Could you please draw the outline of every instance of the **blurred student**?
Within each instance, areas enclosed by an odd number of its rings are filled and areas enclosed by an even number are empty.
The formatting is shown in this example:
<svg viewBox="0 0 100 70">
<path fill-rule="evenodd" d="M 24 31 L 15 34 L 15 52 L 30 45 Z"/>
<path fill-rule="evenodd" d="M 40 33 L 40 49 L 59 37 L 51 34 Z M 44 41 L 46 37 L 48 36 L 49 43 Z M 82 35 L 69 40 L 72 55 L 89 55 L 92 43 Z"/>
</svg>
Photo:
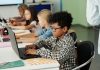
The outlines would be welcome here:
<svg viewBox="0 0 100 70">
<path fill-rule="evenodd" d="M 28 6 L 25 4 L 20 4 L 18 7 L 19 12 L 20 16 L 20 17 L 24 18 L 24 13 L 27 8 L 28 10 Z"/>
<path fill-rule="evenodd" d="M 60 12 L 53 14 L 53 17 L 52 15 L 49 21 L 51 23 L 52 33 L 53 31 L 53 36 L 44 40 L 38 41 L 33 44 L 34 45 L 27 45 L 26 48 L 26 55 L 30 54 L 32 55 L 36 54 L 39 55 L 44 58 L 48 58 L 56 60 L 60 63 L 60 70 L 72 70 L 76 65 L 76 58 L 77 58 L 75 49 L 74 45 L 74 41 L 73 39 L 68 32 L 69 28 L 70 29 L 72 21 L 72 17 L 70 13 L 66 12 Z"/>
<path fill-rule="evenodd" d="M 9 19 L 10 23 L 15 26 L 18 25 L 22 24 L 20 23 L 24 21 L 25 21 L 24 13 L 27 8 L 28 10 L 28 6 L 25 4 L 21 4 L 18 6 L 19 16 L 18 17 L 14 17 Z"/>
<path fill-rule="evenodd" d="M 36 27 L 37 21 L 37 13 L 34 8 L 30 7 L 28 7 L 24 12 L 24 14 L 25 22 L 23 22 L 18 26 L 12 26 L 12 28 L 21 29 L 27 29 L 31 30 L 35 25 Z"/>
<path fill-rule="evenodd" d="M 20 42 L 22 39 L 22 42 L 33 42 L 38 40 L 42 40 L 47 38 L 51 36 L 52 36 L 52 30 L 51 30 L 49 21 L 48 21 L 50 16 L 52 15 L 51 11 L 47 9 L 44 9 L 40 11 L 37 16 L 38 18 L 38 23 L 39 25 L 34 29 L 34 33 L 27 35 L 30 37 L 26 38 L 25 37 L 27 36 L 25 36 L 22 38 L 20 38 Z M 33 39 L 32 37 L 33 35 Z"/>
</svg>

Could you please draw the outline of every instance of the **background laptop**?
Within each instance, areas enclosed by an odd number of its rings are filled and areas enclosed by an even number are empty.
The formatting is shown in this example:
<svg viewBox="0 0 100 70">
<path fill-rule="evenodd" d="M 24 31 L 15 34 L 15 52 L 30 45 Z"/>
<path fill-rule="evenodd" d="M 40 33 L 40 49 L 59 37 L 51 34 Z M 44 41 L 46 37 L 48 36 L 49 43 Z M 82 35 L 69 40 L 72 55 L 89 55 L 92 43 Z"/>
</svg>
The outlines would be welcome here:
<svg viewBox="0 0 100 70">
<path fill-rule="evenodd" d="M 25 48 L 23 47 L 24 48 L 20 48 L 19 49 L 18 44 L 16 40 L 15 33 L 9 28 L 7 28 L 9 33 L 10 39 L 12 46 L 13 49 L 18 56 L 22 59 L 34 58 L 41 57 L 38 55 L 26 55 L 24 54 Z"/>
</svg>

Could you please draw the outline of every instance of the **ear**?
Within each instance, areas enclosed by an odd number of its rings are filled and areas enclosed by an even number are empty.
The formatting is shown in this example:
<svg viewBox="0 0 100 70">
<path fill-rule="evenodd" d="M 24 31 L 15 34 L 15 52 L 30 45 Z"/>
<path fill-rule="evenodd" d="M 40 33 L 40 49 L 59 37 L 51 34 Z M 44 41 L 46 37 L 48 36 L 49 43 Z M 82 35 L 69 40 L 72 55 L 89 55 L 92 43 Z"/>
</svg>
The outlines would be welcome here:
<svg viewBox="0 0 100 70">
<path fill-rule="evenodd" d="M 67 32 L 68 30 L 69 29 L 65 26 L 63 29 L 64 32 Z"/>
</svg>

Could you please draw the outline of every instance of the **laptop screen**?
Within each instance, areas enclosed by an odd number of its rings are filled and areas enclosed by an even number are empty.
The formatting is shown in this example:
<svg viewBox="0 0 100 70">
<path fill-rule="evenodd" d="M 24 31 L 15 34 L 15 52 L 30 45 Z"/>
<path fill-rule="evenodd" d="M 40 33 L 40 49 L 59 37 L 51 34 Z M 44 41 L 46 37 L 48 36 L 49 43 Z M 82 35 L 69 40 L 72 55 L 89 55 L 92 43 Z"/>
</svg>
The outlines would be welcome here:
<svg viewBox="0 0 100 70">
<path fill-rule="evenodd" d="M 12 46 L 13 49 L 18 56 L 19 56 L 19 51 L 17 42 L 15 37 L 15 33 L 9 28 L 7 27 L 9 34 L 10 39 Z"/>
</svg>

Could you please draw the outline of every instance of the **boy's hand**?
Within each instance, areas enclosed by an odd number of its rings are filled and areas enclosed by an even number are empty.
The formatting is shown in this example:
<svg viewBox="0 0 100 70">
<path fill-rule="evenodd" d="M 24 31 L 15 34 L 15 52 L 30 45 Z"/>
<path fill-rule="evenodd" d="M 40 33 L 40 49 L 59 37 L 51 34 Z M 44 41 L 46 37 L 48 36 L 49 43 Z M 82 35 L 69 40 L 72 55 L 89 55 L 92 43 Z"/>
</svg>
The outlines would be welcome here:
<svg viewBox="0 0 100 70">
<path fill-rule="evenodd" d="M 26 55 L 31 54 L 33 55 L 36 54 L 36 50 L 34 49 L 28 49 L 24 51 L 26 52 L 25 53 Z"/>
<path fill-rule="evenodd" d="M 32 44 L 33 45 L 27 45 L 25 48 L 25 50 L 32 49 L 36 49 L 36 46 Z"/>
</svg>

